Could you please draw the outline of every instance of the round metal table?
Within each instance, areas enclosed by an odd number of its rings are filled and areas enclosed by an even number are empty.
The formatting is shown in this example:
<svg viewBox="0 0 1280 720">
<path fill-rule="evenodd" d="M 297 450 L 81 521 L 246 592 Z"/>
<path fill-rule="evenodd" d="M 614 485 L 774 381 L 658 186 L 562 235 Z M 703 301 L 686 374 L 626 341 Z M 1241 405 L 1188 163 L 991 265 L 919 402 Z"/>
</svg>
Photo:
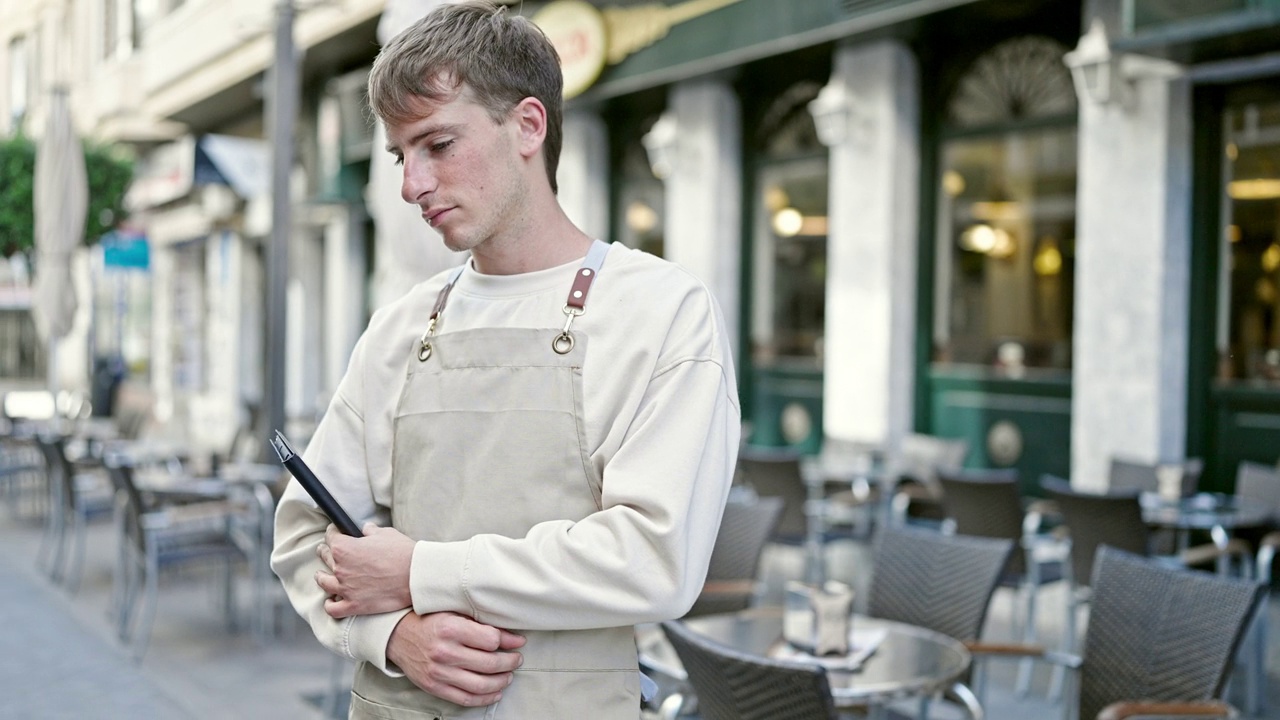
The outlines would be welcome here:
<svg viewBox="0 0 1280 720">
<path fill-rule="evenodd" d="M 969 669 L 972 657 L 964 645 L 951 637 L 912 625 L 855 615 L 853 621 L 854 633 L 875 629 L 883 631 L 877 648 L 853 672 L 827 666 L 828 679 L 837 707 L 875 706 L 909 697 L 931 696 L 948 688 Z M 785 645 L 782 639 L 783 613 L 782 608 L 768 607 L 729 613 L 696 617 L 682 621 L 692 630 L 716 642 L 744 653 L 765 657 L 777 657 Z M 680 661 L 657 625 L 638 628 L 640 649 L 648 661 L 668 669 L 681 668 Z"/>
</svg>

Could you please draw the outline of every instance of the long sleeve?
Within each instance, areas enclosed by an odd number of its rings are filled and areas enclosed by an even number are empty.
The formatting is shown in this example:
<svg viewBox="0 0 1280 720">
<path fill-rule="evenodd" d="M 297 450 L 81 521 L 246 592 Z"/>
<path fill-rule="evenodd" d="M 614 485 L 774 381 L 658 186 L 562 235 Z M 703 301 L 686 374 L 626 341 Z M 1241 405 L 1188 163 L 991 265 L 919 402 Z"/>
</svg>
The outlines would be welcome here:
<svg viewBox="0 0 1280 720">
<path fill-rule="evenodd" d="M 315 582 L 316 573 L 325 568 L 315 549 L 323 540 L 329 521 L 295 479 L 289 483 L 277 508 L 272 568 L 280 578 L 295 609 L 310 625 L 317 638 L 332 651 L 351 659 L 368 661 L 389 673 L 385 655 L 387 643 L 395 626 L 408 610 L 335 620 L 324 612 L 325 593 Z M 360 389 L 361 347 L 357 347 L 348 372 L 304 453 L 304 459 L 347 512 L 359 523 L 379 516 L 371 493 L 363 418 L 356 404 L 361 397 Z"/>
</svg>

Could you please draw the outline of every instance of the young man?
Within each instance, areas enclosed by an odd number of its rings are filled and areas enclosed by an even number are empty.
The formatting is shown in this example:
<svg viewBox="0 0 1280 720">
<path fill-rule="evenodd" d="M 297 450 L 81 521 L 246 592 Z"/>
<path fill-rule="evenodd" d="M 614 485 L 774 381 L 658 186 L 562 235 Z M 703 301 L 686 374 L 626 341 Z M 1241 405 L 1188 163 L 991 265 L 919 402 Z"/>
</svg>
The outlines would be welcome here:
<svg viewBox="0 0 1280 720">
<path fill-rule="evenodd" d="M 373 316 L 304 458 L 353 517 L 378 518 L 389 526 L 366 525 L 362 539 L 339 535 L 294 482 L 278 507 L 273 565 L 295 606 L 327 646 L 361 662 L 353 682 L 352 717 L 635 719 L 640 703 L 633 624 L 682 616 L 701 589 L 737 456 L 740 419 L 730 348 L 717 304 L 704 285 L 680 268 L 641 252 L 592 240 L 572 224 L 556 202 L 555 171 L 561 143 L 561 75 L 555 51 L 537 27 L 485 2 L 442 5 L 384 47 L 370 74 L 370 103 L 387 127 L 388 149 L 404 164 L 402 194 L 454 251 L 471 251 L 466 265 L 428 280 Z"/>
</svg>

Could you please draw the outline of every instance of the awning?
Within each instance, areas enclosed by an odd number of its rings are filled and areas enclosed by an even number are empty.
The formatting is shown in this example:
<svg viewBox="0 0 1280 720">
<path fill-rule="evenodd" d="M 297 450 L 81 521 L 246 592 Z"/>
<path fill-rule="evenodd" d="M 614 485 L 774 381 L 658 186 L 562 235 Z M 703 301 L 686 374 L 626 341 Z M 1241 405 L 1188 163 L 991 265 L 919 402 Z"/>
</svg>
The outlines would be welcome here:
<svg viewBox="0 0 1280 720">
<path fill-rule="evenodd" d="M 148 209 L 185 197 L 197 186 L 211 184 L 227 185 L 245 199 L 266 194 L 269 188 L 270 156 L 267 141 L 248 138 L 209 134 L 197 139 L 189 136 L 156 148 L 142 159 L 126 196 L 126 206 L 131 212 Z"/>
</svg>

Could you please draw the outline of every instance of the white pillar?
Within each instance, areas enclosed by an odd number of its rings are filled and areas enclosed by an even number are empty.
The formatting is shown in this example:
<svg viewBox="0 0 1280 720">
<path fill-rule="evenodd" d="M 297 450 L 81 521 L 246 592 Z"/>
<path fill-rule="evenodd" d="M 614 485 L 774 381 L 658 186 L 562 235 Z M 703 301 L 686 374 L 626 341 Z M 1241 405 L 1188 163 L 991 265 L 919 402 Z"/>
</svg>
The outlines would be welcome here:
<svg viewBox="0 0 1280 720">
<path fill-rule="evenodd" d="M 695 80 L 675 85 L 668 100 L 678 133 L 678 150 L 665 186 L 666 219 L 664 226 L 666 257 L 694 273 L 709 287 L 721 306 L 732 346 L 737 349 L 740 308 L 741 226 L 741 114 L 738 99 L 729 85 L 719 80 Z"/>
<path fill-rule="evenodd" d="M 1152 462 L 1182 460 L 1185 453 L 1189 293 L 1191 153 L 1192 143 L 1190 87 L 1184 79 L 1138 77 L 1125 94 L 1100 105 L 1087 95 L 1080 97 L 1078 201 L 1072 418 L 1072 483 L 1083 489 L 1105 488 L 1109 458 L 1116 454 Z"/>
<path fill-rule="evenodd" d="M 824 357 L 824 432 L 833 439 L 883 444 L 893 449 L 912 424 L 919 198 L 919 107 L 917 62 L 908 47 L 894 40 L 838 49 L 831 84 L 847 100 L 847 113 L 830 149 L 830 188 Z"/>
<path fill-rule="evenodd" d="M 563 143 L 557 176 L 559 191 L 558 196 L 561 206 L 572 221 L 592 238 L 606 239 L 609 235 L 609 188 L 608 137 L 604 123 L 596 113 L 579 110 L 566 112 L 563 125 Z"/>
<path fill-rule="evenodd" d="M 324 227 L 324 276 L 322 301 L 324 305 L 324 358 L 321 391 L 326 397 L 334 392 L 346 370 L 354 346 L 365 326 L 363 297 L 366 268 L 363 235 L 358 226 L 363 224 L 362 213 L 352 211 L 352 206 L 336 205 L 330 208 L 331 213 Z"/>
</svg>

